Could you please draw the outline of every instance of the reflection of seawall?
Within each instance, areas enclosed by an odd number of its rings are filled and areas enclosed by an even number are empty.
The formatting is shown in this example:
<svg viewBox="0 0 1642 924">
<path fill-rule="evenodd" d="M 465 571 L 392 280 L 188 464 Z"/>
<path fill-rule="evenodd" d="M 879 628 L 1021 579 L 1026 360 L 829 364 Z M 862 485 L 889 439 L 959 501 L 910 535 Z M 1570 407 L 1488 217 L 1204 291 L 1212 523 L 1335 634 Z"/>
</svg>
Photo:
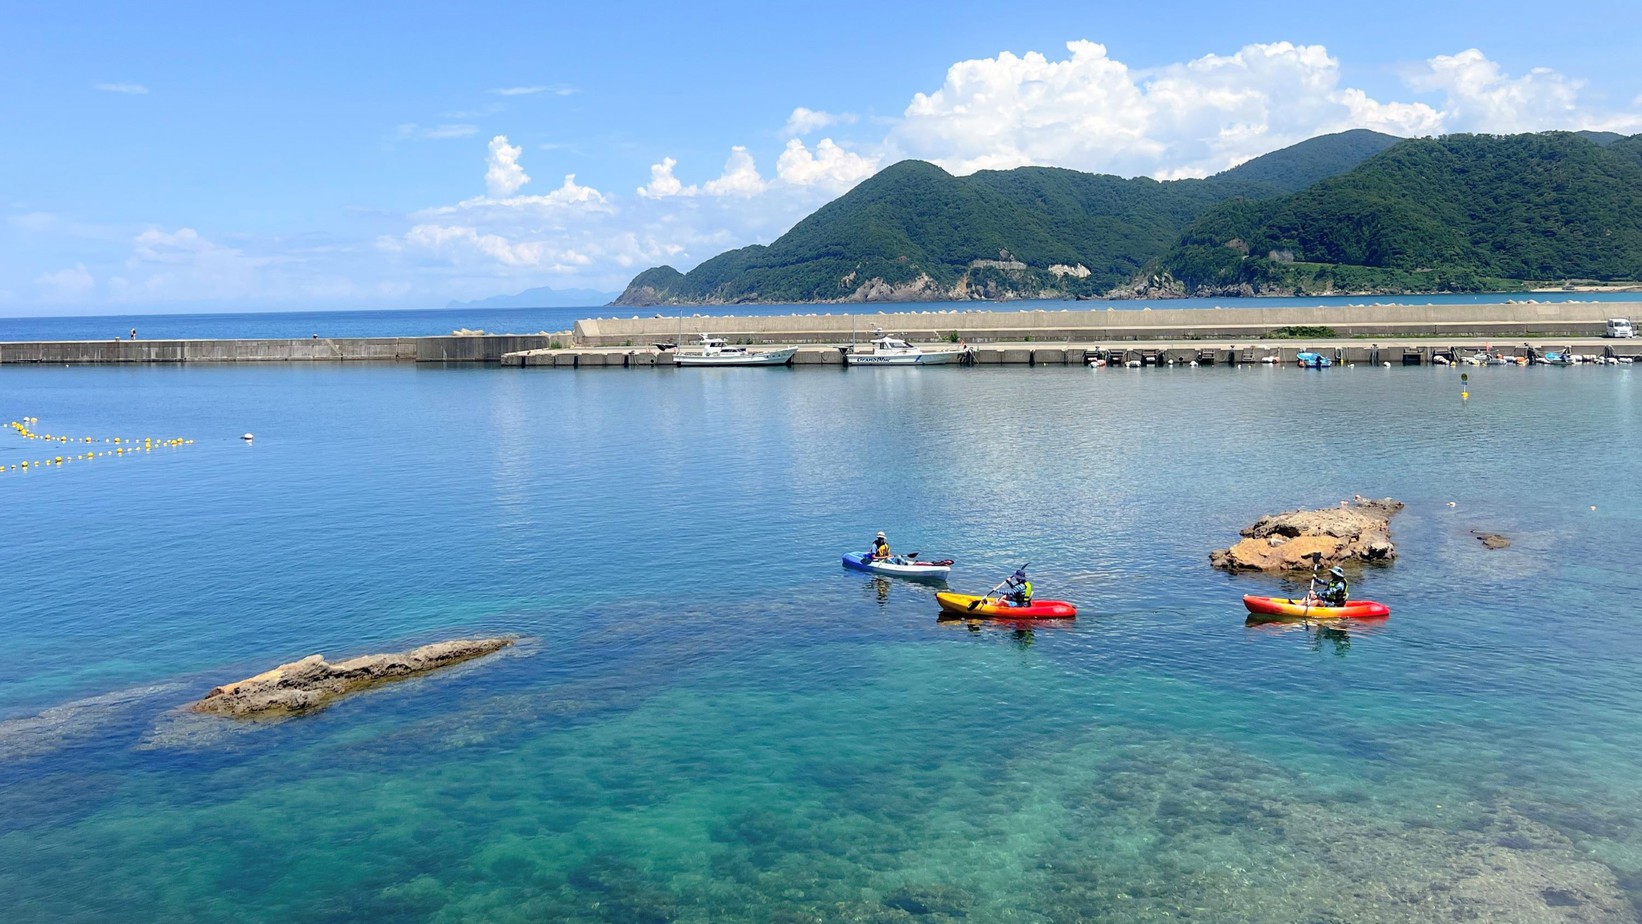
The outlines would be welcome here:
<svg viewBox="0 0 1642 924">
<path fill-rule="evenodd" d="M 864 315 L 711 316 L 579 320 L 574 327 L 575 347 L 647 346 L 656 341 L 689 340 L 700 334 L 713 334 L 737 343 L 837 343 L 868 339 L 874 326 L 921 342 L 948 339 L 953 333 L 970 344 L 1034 340 L 1087 343 L 1134 340 L 1257 339 L 1280 327 L 1327 326 L 1343 338 L 1410 336 L 1475 337 L 1523 336 L 1540 337 L 1593 337 L 1602 334 L 1605 318 L 1637 315 L 1642 302 L 1564 303 L 1528 304 L 1383 306 L 1105 310 L 1088 311 L 1058 310 L 899 312 Z"/>
<path fill-rule="evenodd" d="M 569 342 L 569 333 L 542 335 L 500 335 L 379 338 L 259 339 L 231 340 L 121 340 L 0 343 L 0 363 L 107 364 L 132 363 L 255 362 L 497 362 L 504 353 L 548 347 L 554 341 Z"/>
</svg>

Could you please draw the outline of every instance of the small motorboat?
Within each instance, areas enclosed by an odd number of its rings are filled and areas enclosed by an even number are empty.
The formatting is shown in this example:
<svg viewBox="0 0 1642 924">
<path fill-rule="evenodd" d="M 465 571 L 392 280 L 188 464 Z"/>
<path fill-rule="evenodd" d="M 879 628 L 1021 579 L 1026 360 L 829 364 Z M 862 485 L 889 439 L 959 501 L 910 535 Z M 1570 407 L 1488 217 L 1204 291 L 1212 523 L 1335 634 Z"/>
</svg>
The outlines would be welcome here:
<svg viewBox="0 0 1642 924">
<path fill-rule="evenodd" d="M 919 561 L 916 553 L 904 556 L 898 555 L 884 560 L 872 560 L 870 553 L 849 553 L 842 556 L 842 565 L 847 569 L 888 576 L 917 580 L 943 580 L 949 575 L 954 562 L 951 558 L 934 561 Z"/>
<path fill-rule="evenodd" d="M 1244 595 L 1243 601 L 1249 613 L 1256 616 L 1278 619 L 1306 619 L 1315 620 L 1376 618 L 1389 616 L 1389 608 L 1381 603 L 1366 600 L 1350 601 L 1343 607 L 1309 604 L 1305 598 L 1295 599 L 1250 595 Z"/>
<path fill-rule="evenodd" d="M 1332 366 L 1332 360 L 1325 356 L 1311 351 L 1303 351 L 1297 354 L 1297 361 L 1300 366 L 1306 368 L 1327 368 Z"/>
<path fill-rule="evenodd" d="M 887 365 L 904 366 L 946 364 L 959 359 L 968 351 L 962 348 L 930 350 L 925 350 L 903 339 L 886 334 L 880 329 L 875 329 L 875 336 L 867 346 L 853 346 L 845 351 L 844 356 L 847 365 Z"/>
<path fill-rule="evenodd" d="M 1076 607 L 1069 602 L 1049 600 L 1035 600 L 1031 604 L 1023 606 L 1013 605 L 1006 599 L 949 592 L 936 593 L 936 599 L 945 614 L 981 618 L 1012 619 L 1026 620 L 1035 619 L 1069 619 L 1076 617 Z"/>
<path fill-rule="evenodd" d="M 790 363 L 797 351 L 796 347 L 766 351 L 749 351 L 746 347 L 731 345 L 723 338 L 702 335 L 699 343 L 690 351 L 674 351 L 674 362 L 680 366 L 783 366 Z"/>
</svg>

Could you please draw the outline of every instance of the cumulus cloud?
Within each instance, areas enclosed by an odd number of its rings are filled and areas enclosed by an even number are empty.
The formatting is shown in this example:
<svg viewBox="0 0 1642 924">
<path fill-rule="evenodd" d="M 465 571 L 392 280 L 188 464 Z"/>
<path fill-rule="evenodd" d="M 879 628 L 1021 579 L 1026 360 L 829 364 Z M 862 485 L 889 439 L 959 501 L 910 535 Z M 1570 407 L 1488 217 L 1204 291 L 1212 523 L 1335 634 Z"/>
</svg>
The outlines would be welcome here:
<svg viewBox="0 0 1642 924">
<path fill-rule="evenodd" d="M 145 86 L 137 83 L 127 82 L 116 82 L 112 83 L 94 83 L 93 88 L 99 91 L 127 95 L 147 95 L 151 91 Z"/>
<path fill-rule="evenodd" d="M 794 138 L 789 141 L 777 162 L 777 176 L 781 181 L 800 186 L 816 185 L 835 190 L 846 190 L 878 171 L 878 159 L 849 152 L 829 138 L 820 140 L 813 154 L 800 139 Z"/>
<path fill-rule="evenodd" d="M 803 135 L 835 125 L 856 123 L 857 118 L 854 114 L 846 113 L 837 114 L 800 107 L 793 110 L 786 123 L 785 133 L 793 135 Z"/>
<path fill-rule="evenodd" d="M 1248 45 L 1231 55 L 1212 55 L 1147 71 L 1137 71 L 1116 60 L 1098 42 L 1068 42 L 1069 57 L 1055 61 L 1037 52 L 960 62 L 951 67 L 941 88 L 915 95 L 889 138 L 896 147 L 961 173 L 1026 165 L 1051 165 L 1132 175 L 1199 175 L 1225 169 L 1251 157 L 1320 134 L 1364 125 L 1403 135 L 1427 132 L 1440 125 L 1439 113 L 1422 103 L 1385 105 L 1358 91 L 1340 87 L 1339 63 L 1322 47 L 1280 43 Z"/>
<path fill-rule="evenodd" d="M 1539 130 L 1550 127 L 1571 127 L 1578 119 L 1577 96 L 1584 83 L 1545 68 L 1536 68 L 1520 78 L 1512 78 L 1479 50 L 1471 48 L 1454 55 L 1439 55 L 1428 60 L 1424 71 L 1409 76 L 1409 84 L 1416 89 L 1439 92 L 1444 95 L 1445 124 L 1452 130 L 1477 130 L 1504 133 Z"/>
<path fill-rule="evenodd" d="M 651 166 L 651 181 L 645 186 L 638 188 L 637 192 L 642 198 L 659 199 L 677 196 L 693 196 L 700 191 L 695 185 L 686 186 L 672 173 L 678 162 L 673 157 L 666 157 L 660 162 Z"/>
<path fill-rule="evenodd" d="M 489 156 L 488 167 L 485 177 L 487 186 L 492 196 L 507 197 L 529 182 L 530 178 L 518 163 L 518 159 L 522 153 L 522 147 L 509 145 L 507 137 L 502 134 L 493 137 L 489 144 Z"/>
<path fill-rule="evenodd" d="M 723 172 L 719 178 L 703 184 L 702 189 L 706 194 L 716 196 L 753 197 L 766 190 L 767 184 L 757 170 L 754 158 L 745 146 L 734 146 L 725 164 Z"/>
</svg>

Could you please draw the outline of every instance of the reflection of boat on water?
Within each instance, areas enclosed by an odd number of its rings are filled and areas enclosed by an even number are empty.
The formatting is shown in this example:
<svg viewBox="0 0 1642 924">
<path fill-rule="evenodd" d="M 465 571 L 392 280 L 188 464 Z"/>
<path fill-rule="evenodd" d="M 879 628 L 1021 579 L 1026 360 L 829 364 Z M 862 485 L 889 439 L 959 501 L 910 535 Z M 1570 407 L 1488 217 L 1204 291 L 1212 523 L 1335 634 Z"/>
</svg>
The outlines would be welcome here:
<svg viewBox="0 0 1642 924">
<path fill-rule="evenodd" d="M 699 343 L 691 351 L 679 351 L 675 353 L 675 362 L 682 366 L 777 366 L 789 364 L 796 352 L 796 347 L 765 351 L 749 351 L 746 347 L 729 345 L 723 338 L 702 335 Z"/>
<path fill-rule="evenodd" d="M 844 353 L 846 364 L 851 365 L 930 365 L 951 363 L 967 353 L 963 348 L 935 350 L 926 350 L 901 338 L 885 334 L 881 329 L 875 329 L 875 337 L 865 346 L 853 346 Z"/>
</svg>

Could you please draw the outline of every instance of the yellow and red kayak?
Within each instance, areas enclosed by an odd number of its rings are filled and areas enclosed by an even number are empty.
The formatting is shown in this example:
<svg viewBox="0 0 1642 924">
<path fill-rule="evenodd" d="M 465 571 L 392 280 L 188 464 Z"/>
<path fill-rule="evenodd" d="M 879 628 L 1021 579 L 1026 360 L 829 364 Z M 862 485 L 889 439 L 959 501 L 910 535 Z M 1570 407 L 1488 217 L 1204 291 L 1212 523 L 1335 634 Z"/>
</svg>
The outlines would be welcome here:
<svg viewBox="0 0 1642 924">
<path fill-rule="evenodd" d="M 1309 604 L 1303 599 L 1276 598 L 1254 595 L 1245 595 L 1242 600 L 1250 614 L 1281 618 L 1326 619 L 1376 618 L 1389 616 L 1389 607 L 1374 601 L 1349 601 L 1344 607 L 1337 607 Z"/>
<path fill-rule="evenodd" d="M 1057 619 L 1076 618 L 1076 609 L 1074 605 L 1065 601 L 1038 600 L 1026 606 L 1015 606 L 1006 601 L 981 596 L 948 592 L 938 592 L 936 598 L 943 611 L 954 615 L 1006 619 Z"/>
</svg>

